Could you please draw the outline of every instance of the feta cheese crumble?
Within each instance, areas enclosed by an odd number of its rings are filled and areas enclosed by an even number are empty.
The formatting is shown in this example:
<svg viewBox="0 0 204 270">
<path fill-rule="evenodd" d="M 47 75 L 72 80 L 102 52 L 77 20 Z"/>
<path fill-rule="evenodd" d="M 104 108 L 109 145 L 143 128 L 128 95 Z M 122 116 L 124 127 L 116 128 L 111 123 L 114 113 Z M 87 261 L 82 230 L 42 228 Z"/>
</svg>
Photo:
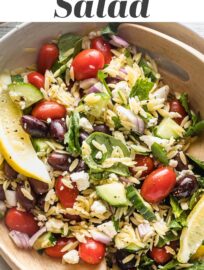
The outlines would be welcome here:
<svg viewBox="0 0 204 270">
<path fill-rule="evenodd" d="M 79 262 L 79 255 L 77 250 L 72 250 L 68 252 L 63 256 L 63 261 L 69 264 L 78 264 Z"/>
<path fill-rule="evenodd" d="M 91 207 L 91 211 L 92 211 L 98 214 L 104 214 L 106 212 L 106 208 L 102 202 L 100 201 L 94 201 L 94 202 Z"/>
<path fill-rule="evenodd" d="M 70 175 L 71 180 L 76 183 L 78 190 L 81 191 L 86 190 L 90 185 L 89 178 L 89 174 L 83 171 L 79 172 L 73 173 Z"/>
<path fill-rule="evenodd" d="M 80 118 L 79 125 L 79 126 L 85 130 L 85 131 L 89 133 L 93 131 L 93 126 L 92 125 L 87 118 L 84 117 Z"/>
<path fill-rule="evenodd" d="M 107 235 L 111 238 L 115 238 L 114 237 L 117 233 L 113 223 L 112 221 L 108 221 L 110 222 L 106 222 L 98 226 L 97 227 L 98 230 L 101 231 Z"/>
</svg>

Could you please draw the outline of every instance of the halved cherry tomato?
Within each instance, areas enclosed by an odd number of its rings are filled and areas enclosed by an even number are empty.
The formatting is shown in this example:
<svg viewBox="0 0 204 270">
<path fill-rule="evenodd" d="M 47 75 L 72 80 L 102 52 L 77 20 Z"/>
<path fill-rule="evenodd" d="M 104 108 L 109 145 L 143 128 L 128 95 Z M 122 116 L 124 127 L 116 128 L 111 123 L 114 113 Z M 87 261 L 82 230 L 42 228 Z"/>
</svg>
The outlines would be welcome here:
<svg viewBox="0 0 204 270">
<path fill-rule="evenodd" d="M 137 162 L 136 165 L 136 166 L 140 166 L 144 167 L 143 166 L 147 167 L 147 169 L 143 171 L 141 177 L 143 177 L 149 175 L 154 169 L 154 161 L 151 157 L 147 156 L 140 155 L 136 155 L 135 161 Z M 137 171 L 136 172 L 135 167 L 131 167 L 130 169 L 133 174 L 135 174 Z"/>
<path fill-rule="evenodd" d="M 38 71 L 43 74 L 46 72 L 44 71 L 51 69 L 53 65 L 56 61 L 57 60 L 59 55 L 59 51 L 58 47 L 54 44 L 44 44 L 40 49 L 38 56 L 37 64 L 38 68 Z"/>
<path fill-rule="evenodd" d="M 65 238 L 62 238 L 58 239 L 56 244 L 54 245 L 56 246 L 50 247 L 45 249 L 45 252 L 48 256 L 56 258 L 62 258 L 64 254 L 68 253 L 66 252 L 68 251 L 63 252 L 61 251 L 67 244 L 75 242 L 77 240 L 74 238 L 68 238 L 70 239 Z"/>
<path fill-rule="evenodd" d="M 87 263 L 95 265 L 95 264 L 99 264 L 104 257 L 105 253 L 105 245 L 101 243 L 90 238 L 88 238 L 86 243 L 80 243 L 79 246 L 79 255 L 82 260 Z"/>
<path fill-rule="evenodd" d="M 8 211 L 5 218 L 5 222 L 9 230 L 15 230 L 29 235 L 30 236 L 34 235 L 39 229 L 37 222 L 34 218 L 34 216 L 30 213 L 23 212 L 16 209 L 17 208 L 12 208 L 8 210 Z"/>
<path fill-rule="evenodd" d="M 109 43 L 106 40 L 105 41 L 103 37 L 96 37 L 96 38 L 92 40 L 91 44 L 91 48 L 94 49 L 95 49 L 101 52 L 104 56 L 105 60 L 105 64 L 109 64 L 110 63 L 112 58 L 111 47 Z"/>
<path fill-rule="evenodd" d="M 40 88 L 44 88 L 45 79 L 43 75 L 41 73 L 37 72 L 32 72 L 27 75 L 28 82 L 40 89 Z"/>
<path fill-rule="evenodd" d="M 32 111 L 32 116 L 33 116 L 41 120 L 46 120 L 49 118 L 53 120 L 54 119 L 59 119 L 65 117 L 66 113 L 66 110 L 64 106 L 54 101 L 46 101 L 44 100 L 36 104 Z"/>
<path fill-rule="evenodd" d="M 142 186 L 141 190 L 141 194 L 144 199 L 148 202 L 153 203 L 158 203 L 160 202 L 168 196 L 173 189 L 176 183 L 176 174 L 173 169 L 174 168 L 168 167 L 160 167 L 152 172 L 149 176 L 147 176 Z"/>
<path fill-rule="evenodd" d="M 74 204 L 79 193 L 79 192 L 75 184 L 73 184 L 73 188 L 69 188 L 66 186 L 64 184 L 62 180 L 63 178 L 61 175 L 57 180 L 55 185 L 56 193 L 59 198 L 60 202 L 61 203 L 63 207 L 68 208 L 72 208 Z"/>
<path fill-rule="evenodd" d="M 181 116 L 182 117 L 174 118 L 174 120 L 175 122 L 180 125 L 183 120 L 187 115 L 187 114 L 184 108 L 179 100 L 174 100 L 170 102 L 170 112 L 176 112 L 180 114 Z"/>
<path fill-rule="evenodd" d="M 72 63 L 72 64 L 74 71 L 74 75 L 76 80 L 82 80 L 90 78 L 93 78 L 97 76 L 98 70 L 102 69 L 104 66 L 105 62 L 103 54 L 99 51 L 94 49 L 86 49 L 88 50 L 84 50 L 77 55 L 74 59 Z"/>
<path fill-rule="evenodd" d="M 150 256 L 156 263 L 160 264 L 164 264 L 171 260 L 171 259 L 173 256 L 172 254 L 168 253 L 167 252 L 165 248 L 165 247 L 160 248 L 154 247 L 153 246 L 151 253 L 150 251 Z"/>
</svg>

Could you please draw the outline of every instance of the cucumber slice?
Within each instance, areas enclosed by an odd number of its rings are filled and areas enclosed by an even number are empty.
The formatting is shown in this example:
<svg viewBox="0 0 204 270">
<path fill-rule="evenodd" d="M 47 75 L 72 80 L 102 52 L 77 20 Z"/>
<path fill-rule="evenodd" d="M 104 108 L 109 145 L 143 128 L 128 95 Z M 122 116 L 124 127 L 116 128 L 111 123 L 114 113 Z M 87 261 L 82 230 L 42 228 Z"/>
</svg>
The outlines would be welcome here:
<svg viewBox="0 0 204 270">
<path fill-rule="evenodd" d="M 131 201 L 133 205 L 137 210 L 145 219 L 149 221 L 153 221 L 156 220 L 156 217 L 154 213 L 150 204 L 144 201 L 144 200 L 137 190 L 132 186 L 130 186 L 126 188 L 127 192 L 127 198 Z"/>
<path fill-rule="evenodd" d="M 126 196 L 126 192 L 124 187 L 123 184 L 119 183 L 113 183 L 111 184 L 107 184 L 99 186 L 96 187 L 96 191 L 98 196 L 102 198 L 103 200 L 107 201 L 110 205 L 115 206 L 126 206 L 128 205 L 128 201 Z"/>
<path fill-rule="evenodd" d="M 49 149 L 49 145 L 47 143 L 48 140 L 47 139 L 39 138 L 33 138 L 32 141 L 33 146 L 36 152 L 45 152 Z"/>
<path fill-rule="evenodd" d="M 183 136 L 184 132 L 185 132 L 183 128 L 176 123 L 175 121 L 170 118 L 166 118 L 164 119 L 163 119 L 156 129 L 156 136 L 157 136 L 164 139 L 171 139 L 169 138 L 174 137 L 176 139 Z"/>
<path fill-rule="evenodd" d="M 44 234 L 36 240 L 33 246 L 33 247 L 35 250 L 39 250 L 50 247 L 54 246 L 56 243 L 56 239 L 52 233 L 50 232 L 48 232 Z"/>
<path fill-rule="evenodd" d="M 43 99 L 43 95 L 40 90 L 31 84 L 27 83 L 13 83 L 15 84 L 10 84 L 8 88 L 9 90 L 9 94 L 13 102 L 22 110 L 23 110 L 29 107 L 35 103 Z"/>
</svg>

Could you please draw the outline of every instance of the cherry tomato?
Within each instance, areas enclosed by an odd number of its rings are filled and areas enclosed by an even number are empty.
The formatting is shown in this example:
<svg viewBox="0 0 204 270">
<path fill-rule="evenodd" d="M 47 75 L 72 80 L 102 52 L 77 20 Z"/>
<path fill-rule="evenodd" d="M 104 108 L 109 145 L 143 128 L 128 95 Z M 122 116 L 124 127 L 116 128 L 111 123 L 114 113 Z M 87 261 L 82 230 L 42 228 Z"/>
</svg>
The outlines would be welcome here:
<svg viewBox="0 0 204 270">
<path fill-rule="evenodd" d="M 56 246 L 50 247 L 45 249 L 45 252 L 48 256 L 56 258 L 62 258 L 64 254 L 68 253 L 66 252 L 68 251 L 63 252 L 61 251 L 67 244 L 72 243 L 76 241 L 75 238 L 71 238 L 69 239 L 65 238 L 62 238 L 58 239 L 56 244 L 54 245 Z"/>
<path fill-rule="evenodd" d="M 172 254 L 168 253 L 167 252 L 165 248 L 165 247 L 160 248 L 154 247 L 153 246 L 151 253 L 150 251 L 150 256 L 156 263 L 160 264 L 164 264 L 171 260 L 172 256 L 173 258 Z"/>
<path fill-rule="evenodd" d="M 187 115 L 187 114 L 184 108 L 180 102 L 179 100 L 174 100 L 170 102 L 170 112 L 176 112 L 180 114 L 181 116 L 182 117 L 174 118 L 174 120 L 175 122 L 180 125 L 182 121 Z"/>
<path fill-rule="evenodd" d="M 74 204 L 79 193 L 79 192 L 75 184 L 73 184 L 73 189 L 69 188 L 63 184 L 62 180 L 63 178 L 61 175 L 57 180 L 55 186 L 57 196 L 58 196 L 61 203 L 63 207 L 68 208 L 72 208 Z"/>
<path fill-rule="evenodd" d="M 160 202 L 167 197 L 174 187 L 176 183 L 176 174 L 173 169 L 174 168 L 168 167 L 160 167 L 152 172 L 149 176 L 147 176 L 142 186 L 141 190 L 141 194 L 146 201 L 152 203 L 158 203 Z"/>
<path fill-rule="evenodd" d="M 105 245 L 101 243 L 90 238 L 88 238 L 86 243 L 80 243 L 79 246 L 79 255 L 82 260 L 87 263 L 95 265 L 95 264 L 99 264 L 104 257 L 105 253 Z"/>
<path fill-rule="evenodd" d="M 46 70 L 50 70 L 58 58 L 59 54 L 59 50 L 57 46 L 54 44 L 44 44 L 40 49 L 38 56 L 37 64 L 38 68 L 38 71 L 43 74 L 44 74 Z"/>
<path fill-rule="evenodd" d="M 101 37 L 96 37 L 96 38 L 92 40 L 91 44 L 91 48 L 100 51 L 103 55 L 105 59 L 105 64 L 109 64 L 111 61 L 112 57 L 111 48 L 110 44 Z"/>
<path fill-rule="evenodd" d="M 65 117 L 66 113 L 66 110 L 64 106 L 54 101 L 46 101 L 44 100 L 35 105 L 35 106 L 32 111 L 32 116 L 33 116 L 41 120 L 47 120 L 48 118 L 55 119 L 59 119 Z"/>
<path fill-rule="evenodd" d="M 99 51 L 94 49 L 86 49 L 88 50 L 84 50 L 77 55 L 74 59 L 72 63 L 73 69 L 74 69 L 74 73 L 76 80 L 82 80 L 90 78 L 93 78 L 97 76 L 98 70 L 102 69 L 104 66 L 105 61 L 104 58 L 103 54 Z"/>
<path fill-rule="evenodd" d="M 147 169 L 143 171 L 141 177 L 143 177 L 149 175 L 154 169 L 154 161 L 151 157 L 140 155 L 136 155 L 135 161 L 137 162 L 136 165 L 137 166 L 143 166 L 147 167 Z M 134 175 L 137 172 L 133 166 L 132 168 L 130 168 L 131 171 Z"/>
<path fill-rule="evenodd" d="M 23 212 L 16 209 L 17 208 L 12 208 L 8 210 L 8 211 L 5 218 L 5 222 L 7 226 L 10 230 L 15 230 L 29 235 L 30 236 L 31 236 L 36 233 L 39 229 L 37 222 L 34 218 L 34 216 L 30 213 Z"/>
<path fill-rule="evenodd" d="M 45 79 L 43 75 L 41 73 L 37 72 L 32 72 L 27 75 L 28 81 L 30 83 L 40 89 L 40 88 L 44 88 Z"/>
</svg>

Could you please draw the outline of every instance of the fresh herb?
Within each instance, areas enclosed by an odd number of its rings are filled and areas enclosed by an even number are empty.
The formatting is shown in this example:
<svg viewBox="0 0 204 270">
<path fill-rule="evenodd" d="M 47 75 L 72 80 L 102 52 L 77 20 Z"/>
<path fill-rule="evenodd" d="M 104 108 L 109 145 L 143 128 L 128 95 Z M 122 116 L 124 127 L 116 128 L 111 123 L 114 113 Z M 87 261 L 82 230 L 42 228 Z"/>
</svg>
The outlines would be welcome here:
<svg viewBox="0 0 204 270">
<path fill-rule="evenodd" d="M 165 270 L 175 270 L 175 267 L 179 265 L 178 261 L 174 260 L 171 261 L 167 263 L 167 264 L 160 268 L 160 269 Z"/>
<path fill-rule="evenodd" d="M 117 220 L 114 215 L 112 219 L 112 220 L 116 231 L 119 232 L 119 224 L 120 220 L 119 219 Z"/>
<path fill-rule="evenodd" d="M 204 129 L 204 120 L 202 120 L 193 125 L 189 127 L 189 128 L 186 132 L 185 136 L 194 136 L 200 134 Z"/>
<path fill-rule="evenodd" d="M 189 105 L 188 96 L 188 94 L 186 93 L 182 93 L 179 99 L 186 112 L 191 118 L 191 113 Z"/>
<path fill-rule="evenodd" d="M 142 256 L 141 257 L 141 261 L 140 262 L 139 269 L 144 270 L 142 269 L 146 270 L 150 268 L 146 268 L 154 264 L 154 260 L 153 260 L 149 257 L 145 255 L 144 255 Z"/>
<path fill-rule="evenodd" d="M 105 87 L 109 95 L 112 96 L 111 90 L 110 89 L 107 84 L 105 79 L 109 76 L 106 74 L 101 70 L 99 70 L 97 76 L 99 80 Z"/>
<path fill-rule="evenodd" d="M 99 132 L 94 132 L 87 138 L 85 142 L 89 146 L 91 151 L 89 155 L 82 149 L 82 157 L 93 173 L 107 172 L 111 173 L 115 173 L 122 176 L 129 176 L 129 170 L 127 166 L 119 162 L 114 164 L 114 165 L 109 168 L 105 168 L 103 167 L 103 163 L 106 159 L 110 158 L 113 151 L 116 146 L 120 148 L 123 153 L 124 157 L 130 157 L 130 153 L 128 149 L 125 144 L 124 144 L 119 140 L 107 134 Z M 93 141 L 94 141 L 101 145 L 104 145 L 106 150 L 102 155 L 102 158 L 99 160 L 95 158 L 95 157 L 99 150 L 94 146 Z"/>
<path fill-rule="evenodd" d="M 142 67 L 145 77 L 150 78 L 152 82 L 156 82 L 157 78 L 156 79 L 156 75 L 152 68 L 149 66 L 147 61 L 143 58 L 142 58 L 139 63 L 139 66 Z"/>
<path fill-rule="evenodd" d="M 156 219 L 156 217 L 154 213 L 150 204 L 144 201 L 142 197 L 136 189 L 131 185 L 126 188 L 127 193 L 127 197 L 132 203 L 135 208 L 146 220 L 151 221 L 157 220 Z"/>
<path fill-rule="evenodd" d="M 118 129 L 122 127 L 120 119 L 118 116 L 114 116 L 113 115 L 112 120 L 114 123 L 116 129 Z"/>
<path fill-rule="evenodd" d="M 150 92 L 154 85 L 154 83 L 149 81 L 148 79 L 143 79 L 141 78 L 137 80 L 136 83 L 132 89 L 130 94 L 130 98 L 131 97 L 139 96 L 137 97 L 141 100 L 147 100 L 149 96 L 149 92 Z"/>
<path fill-rule="evenodd" d="M 81 51 L 82 47 L 82 39 L 80 36 L 73 34 L 65 34 L 60 37 L 58 42 L 59 52 L 59 61 L 60 63 L 64 63 L 68 61 L 71 57 L 73 57 Z"/>
<path fill-rule="evenodd" d="M 159 241 L 157 245 L 157 246 L 161 248 L 162 247 L 166 245 L 168 243 L 172 241 L 178 240 L 179 238 L 180 237 L 171 231 L 168 231 L 164 237 L 162 239 L 160 236 Z"/>
<path fill-rule="evenodd" d="M 79 113 L 73 111 L 70 117 L 69 127 L 68 131 L 65 135 L 65 138 L 64 143 L 67 144 L 68 144 L 67 151 L 75 156 L 79 155 L 81 151 L 80 147 L 79 138 L 79 122 L 80 116 L 79 118 Z"/>
<path fill-rule="evenodd" d="M 159 161 L 165 165 L 168 165 L 169 161 L 168 160 L 167 153 L 166 151 L 162 146 L 155 142 L 155 143 L 152 144 L 151 149 L 153 156 Z"/>
<path fill-rule="evenodd" d="M 170 197 L 170 204 L 172 208 L 172 211 L 176 219 L 179 218 L 183 211 L 180 206 L 177 199 L 175 197 L 171 196 Z"/>
<path fill-rule="evenodd" d="M 93 170 L 90 169 L 89 176 L 90 176 L 90 180 L 101 180 L 108 179 L 110 174 L 111 173 L 104 171 L 106 172 L 97 172 L 97 173 Z"/>
<path fill-rule="evenodd" d="M 199 200 L 200 199 L 200 195 L 203 194 L 204 191 L 202 189 L 198 189 L 196 192 L 195 191 L 191 197 L 189 204 L 189 208 L 191 211 Z M 203 184 L 204 186 L 204 183 L 202 183 Z M 204 182 L 204 179 L 203 180 Z"/>
<path fill-rule="evenodd" d="M 109 39 L 110 34 L 111 35 L 115 35 L 117 33 L 119 25 L 121 24 L 119 23 L 109 23 L 106 27 L 102 29 L 101 34 L 105 39 Z"/>
<path fill-rule="evenodd" d="M 175 231 L 178 231 L 182 229 L 182 227 L 180 223 L 176 220 L 172 220 L 169 225 L 169 228 Z"/>
<path fill-rule="evenodd" d="M 22 76 L 20 75 L 12 75 L 11 77 L 12 83 L 24 82 L 24 80 Z"/>
</svg>

